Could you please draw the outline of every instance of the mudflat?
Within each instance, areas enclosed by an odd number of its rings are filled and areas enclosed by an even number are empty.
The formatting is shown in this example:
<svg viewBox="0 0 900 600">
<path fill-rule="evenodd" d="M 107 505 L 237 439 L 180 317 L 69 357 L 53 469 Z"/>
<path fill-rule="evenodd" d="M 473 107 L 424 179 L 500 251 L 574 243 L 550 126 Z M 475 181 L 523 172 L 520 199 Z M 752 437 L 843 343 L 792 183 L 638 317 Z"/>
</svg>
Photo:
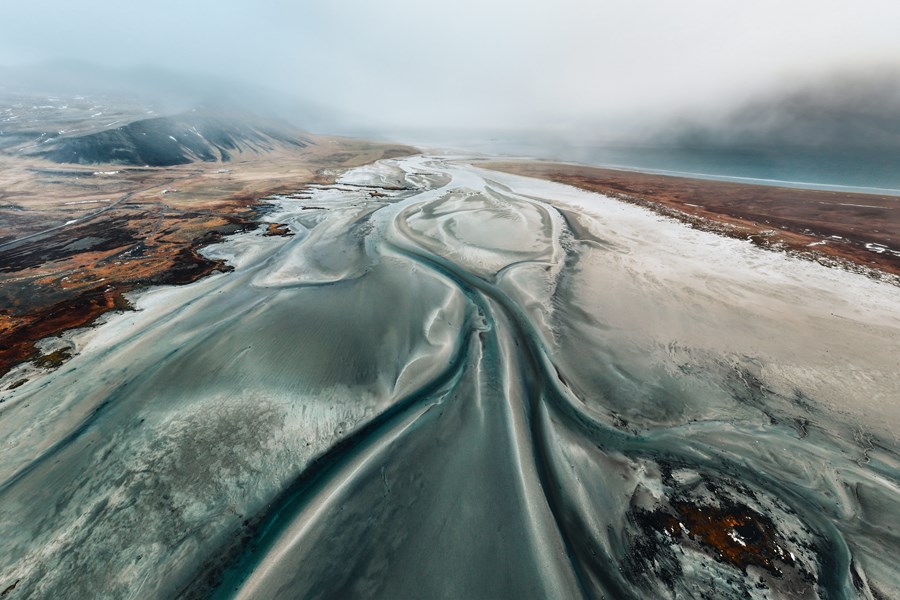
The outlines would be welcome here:
<svg viewBox="0 0 900 600">
<path fill-rule="evenodd" d="M 653 174 L 561 163 L 522 161 L 491 161 L 481 165 L 490 169 L 563 183 L 647 207 L 701 229 L 752 241 L 762 247 L 788 251 L 830 265 L 863 270 L 897 283 L 900 276 L 900 198 L 895 196 L 792 188 Z"/>
<path fill-rule="evenodd" d="M 287 145 L 262 152 L 237 152 L 229 162 L 201 162 L 163 167 L 141 167 L 118 165 L 59 165 L 34 156 L 0 156 L 0 377 L 21 361 L 49 361 L 34 345 L 38 339 L 89 324 L 106 311 L 128 308 L 124 293 L 148 285 L 189 283 L 216 270 L 228 270 L 224 262 L 203 257 L 197 250 L 241 229 L 256 227 L 266 207 L 259 199 L 271 194 L 295 190 L 309 183 L 330 183 L 341 171 L 379 159 L 413 153 L 413 148 L 332 137 L 309 136 L 307 146 Z"/>
</svg>

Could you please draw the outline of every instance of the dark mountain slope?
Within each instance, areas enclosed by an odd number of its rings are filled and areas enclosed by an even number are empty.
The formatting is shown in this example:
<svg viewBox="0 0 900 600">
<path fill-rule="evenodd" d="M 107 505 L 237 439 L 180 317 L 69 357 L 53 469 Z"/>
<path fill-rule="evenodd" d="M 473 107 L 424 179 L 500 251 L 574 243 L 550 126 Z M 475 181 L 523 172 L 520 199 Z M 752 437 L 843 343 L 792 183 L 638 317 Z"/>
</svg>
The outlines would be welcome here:
<svg viewBox="0 0 900 600">
<path fill-rule="evenodd" d="M 797 147 L 829 149 L 857 149 L 900 150 L 900 69 L 887 69 L 877 72 L 838 74 L 812 82 L 799 82 L 793 86 L 763 94 L 730 111 L 723 117 L 689 117 L 681 123 L 661 132 L 658 141 L 689 147 Z"/>
<path fill-rule="evenodd" d="M 36 154 L 58 163 L 147 165 L 152 166 L 168 166 L 200 161 L 229 161 L 234 154 L 244 152 L 264 152 L 286 146 L 305 147 L 313 142 L 294 131 L 289 127 L 258 122 L 247 118 L 205 114 L 200 112 L 190 112 L 181 115 L 140 120 L 113 129 L 72 137 L 61 137 L 54 141 L 49 149 Z"/>
</svg>

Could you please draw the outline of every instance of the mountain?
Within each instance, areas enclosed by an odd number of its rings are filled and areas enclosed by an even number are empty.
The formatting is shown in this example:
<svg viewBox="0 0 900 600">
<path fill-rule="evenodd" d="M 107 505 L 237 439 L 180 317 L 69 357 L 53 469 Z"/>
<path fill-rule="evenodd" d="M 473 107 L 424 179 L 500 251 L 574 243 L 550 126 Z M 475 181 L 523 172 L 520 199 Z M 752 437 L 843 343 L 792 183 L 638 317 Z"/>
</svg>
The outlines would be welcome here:
<svg viewBox="0 0 900 600">
<path fill-rule="evenodd" d="M 170 166 L 199 161 L 213 162 L 230 160 L 233 155 L 248 152 L 261 153 L 288 146 L 305 147 L 313 142 L 286 124 L 257 120 L 252 117 L 210 114 L 195 110 L 179 115 L 141 119 L 110 129 L 79 135 L 58 137 L 48 141 L 32 154 L 60 163 L 95 164 L 118 164 L 138 166 Z"/>
<path fill-rule="evenodd" d="M 71 107 L 75 98 L 86 98 L 104 105 L 106 109 L 120 109 L 135 105 L 153 109 L 157 115 L 174 115 L 199 106 L 213 106 L 233 112 L 247 112 L 283 120 L 309 131 L 330 131 L 352 118 L 331 106 L 311 101 L 300 92 L 284 89 L 275 82 L 272 87 L 260 83 L 219 77 L 200 72 L 174 70 L 152 66 L 110 67 L 74 60 L 57 60 L 47 62 L 10 66 L 0 65 L 0 107 L 10 106 L 3 101 L 13 95 L 34 100 L 37 106 L 52 104 L 47 98 L 65 98 Z M 1 114 L 0 129 L 5 129 Z"/>
<path fill-rule="evenodd" d="M 892 68 L 862 73 L 834 74 L 826 78 L 796 84 L 760 95 L 717 117 L 689 117 L 657 134 L 655 140 L 686 147 L 796 147 L 842 149 L 900 150 L 900 71 Z"/>
</svg>

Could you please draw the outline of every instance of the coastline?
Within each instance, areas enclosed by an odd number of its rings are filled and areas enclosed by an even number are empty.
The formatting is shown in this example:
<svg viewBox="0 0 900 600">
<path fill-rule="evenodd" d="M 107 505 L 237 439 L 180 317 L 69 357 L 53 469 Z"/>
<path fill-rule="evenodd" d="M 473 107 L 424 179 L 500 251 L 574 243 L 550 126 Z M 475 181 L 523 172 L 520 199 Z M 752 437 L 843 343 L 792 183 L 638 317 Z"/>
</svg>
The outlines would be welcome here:
<svg viewBox="0 0 900 600">
<path fill-rule="evenodd" d="M 829 266 L 861 273 L 895 285 L 900 285 L 900 217 L 892 219 L 886 217 L 900 210 L 900 198 L 859 192 L 830 191 L 685 177 L 543 161 L 488 160 L 473 163 L 486 169 L 552 181 L 599 193 L 650 209 L 658 214 L 676 219 L 695 228 L 739 239 L 747 239 L 759 247 L 784 252 Z"/>
<path fill-rule="evenodd" d="M 373 143 L 343 138 L 319 137 L 310 149 L 239 157 L 236 161 L 215 165 L 197 164 L 161 169 L 140 169 L 111 166 L 69 167 L 79 185 L 64 186 L 54 206 L 27 206 L 27 210 L 0 229 L 3 245 L 0 249 L 0 357 L 0 391 L 11 391 L 27 382 L 27 376 L 6 377 L 20 365 L 30 363 L 40 369 L 54 369 L 72 357 L 66 349 L 42 350 L 40 342 L 74 329 L 91 326 L 107 312 L 132 309 L 125 294 L 152 286 L 189 284 L 216 272 L 232 270 L 225 260 L 207 258 L 199 251 L 229 235 L 264 225 L 278 232 L 265 218 L 265 196 L 290 192 L 309 184 L 332 184 L 346 169 L 418 151 L 408 146 Z M 14 164 L 19 173 L 16 183 L 27 182 L 19 198 L 51 193 L 39 176 L 44 165 Z M 116 205 L 87 218 L 73 218 L 69 211 L 81 204 L 95 207 L 97 191 L 108 192 L 112 189 L 124 194 Z M 103 190 L 84 188 L 85 174 L 102 174 Z M 57 220 L 63 224 L 35 234 L 36 225 Z M 28 234 L 14 239 L 12 233 L 18 230 Z M 105 174 L 116 173 L 115 181 Z"/>
</svg>

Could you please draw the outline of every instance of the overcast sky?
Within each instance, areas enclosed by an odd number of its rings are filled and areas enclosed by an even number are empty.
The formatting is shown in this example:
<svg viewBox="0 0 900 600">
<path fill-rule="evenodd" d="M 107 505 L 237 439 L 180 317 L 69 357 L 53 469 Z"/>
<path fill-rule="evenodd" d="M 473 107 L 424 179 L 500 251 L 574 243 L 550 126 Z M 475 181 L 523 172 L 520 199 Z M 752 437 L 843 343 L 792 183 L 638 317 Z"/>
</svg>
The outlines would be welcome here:
<svg viewBox="0 0 900 600">
<path fill-rule="evenodd" d="M 77 59 L 114 67 L 152 66 L 234 79 L 333 107 L 377 128 L 463 126 L 536 127 L 647 118 L 678 110 L 731 103 L 760 90 L 839 69 L 858 70 L 900 60 L 900 3 L 895 0 L 754 0 L 746 3 L 723 0 L 306 0 L 157 0 L 141 3 L 124 0 L 33 0 L 4 3 L 0 63 L 11 65 L 58 59 Z"/>
</svg>

